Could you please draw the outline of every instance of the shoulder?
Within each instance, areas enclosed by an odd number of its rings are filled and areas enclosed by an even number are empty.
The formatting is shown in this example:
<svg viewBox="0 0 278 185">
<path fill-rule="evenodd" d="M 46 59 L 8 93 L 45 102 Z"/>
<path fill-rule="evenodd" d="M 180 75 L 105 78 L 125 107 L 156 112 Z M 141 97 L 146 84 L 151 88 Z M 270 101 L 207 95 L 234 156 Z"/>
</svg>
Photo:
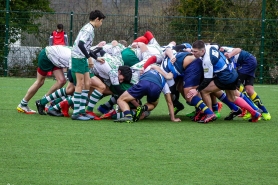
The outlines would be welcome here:
<svg viewBox="0 0 278 185">
<path fill-rule="evenodd" d="M 87 24 L 83 26 L 82 30 L 89 32 L 93 32 L 94 31 L 94 27 L 89 23 L 87 23 Z"/>
</svg>

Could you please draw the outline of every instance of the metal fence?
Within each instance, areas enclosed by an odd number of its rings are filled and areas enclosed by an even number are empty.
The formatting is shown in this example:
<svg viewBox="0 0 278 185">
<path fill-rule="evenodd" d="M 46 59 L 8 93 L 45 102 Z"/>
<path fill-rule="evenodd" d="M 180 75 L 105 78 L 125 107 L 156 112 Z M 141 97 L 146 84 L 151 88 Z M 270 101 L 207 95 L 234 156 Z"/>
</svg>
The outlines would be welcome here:
<svg viewBox="0 0 278 185">
<path fill-rule="evenodd" d="M 107 15 L 101 27 L 96 30 L 95 44 L 103 40 L 109 42 L 113 40 L 125 40 L 130 44 L 134 38 L 143 34 L 147 30 L 151 31 L 161 45 L 165 45 L 174 40 L 178 43 L 186 42 L 191 43 L 198 39 L 202 39 L 206 42 L 216 42 L 221 45 L 239 47 L 251 53 L 257 57 L 258 63 L 256 75 L 256 82 L 261 83 L 278 83 L 278 55 L 276 49 L 278 38 L 278 27 L 277 20 L 255 19 L 233 18 L 191 17 L 159 16 L 141 15 L 136 16 L 115 14 L 116 15 Z M 65 31 L 68 35 L 71 46 L 81 27 L 88 22 L 88 14 L 78 14 L 73 12 L 63 13 L 46 13 L 24 12 L 10 12 L 10 14 L 15 13 L 20 13 L 20 19 L 24 19 L 31 14 L 38 26 L 33 28 L 31 27 L 23 31 L 12 29 L 17 27 L 17 21 L 11 18 L 7 21 L 10 31 L 17 31 L 17 34 L 5 34 L 4 38 L 0 38 L 2 43 L 5 39 L 10 41 L 8 47 L 8 51 L 6 54 L 3 43 L 0 48 L 0 55 L 1 59 L 0 68 L 0 76 L 17 76 L 32 77 L 36 75 L 36 59 L 39 52 L 42 48 L 48 45 L 48 40 L 51 32 L 56 29 L 57 23 L 63 23 Z M 0 17 L 3 20 L 7 19 L 6 12 L 0 12 L 4 17 Z M 6 27 L 0 26 L 0 32 L 5 32 Z M 16 42 L 12 43 L 13 38 Z"/>
</svg>

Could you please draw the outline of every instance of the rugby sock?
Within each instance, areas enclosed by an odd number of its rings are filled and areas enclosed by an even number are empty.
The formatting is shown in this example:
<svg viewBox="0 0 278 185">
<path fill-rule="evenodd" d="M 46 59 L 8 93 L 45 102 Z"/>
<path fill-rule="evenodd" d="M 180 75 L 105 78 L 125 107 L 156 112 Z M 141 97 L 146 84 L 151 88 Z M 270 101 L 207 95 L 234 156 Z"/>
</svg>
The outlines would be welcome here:
<svg viewBox="0 0 278 185">
<path fill-rule="evenodd" d="M 152 56 L 148 59 L 147 60 L 144 64 L 143 67 L 145 69 L 150 65 L 154 63 L 156 63 L 157 59 L 157 57 L 156 56 Z"/>
<path fill-rule="evenodd" d="M 54 100 L 54 102 L 53 100 L 51 104 L 54 104 L 55 105 L 59 103 L 65 99 L 63 98 L 58 98 Z"/>
<path fill-rule="evenodd" d="M 59 89 L 54 92 L 48 96 L 44 96 L 40 101 L 41 104 L 44 105 L 45 105 L 49 102 L 61 97 L 66 96 L 66 88 L 62 88 L 60 89 Z"/>
<path fill-rule="evenodd" d="M 118 119 L 124 117 L 124 113 L 122 112 L 118 112 L 120 113 L 117 113 L 111 116 L 113 117 L 110 118 L 114 119 Z M 131 110 L 130 112 L 132 116 L 136 113 L 135 112 Z"/>
<path fill-rule="evenodd" d="M 214 104 L 212 106 L 213 112 L 218 112 L 218 103 Z"/>
<path fill-rule="evenodd" d="M 267 109 L 265 107 L 262 102 L 260 98 L 255 91 L 253 95 L 251 95 L 251 99 L 263 112 L 264 113 L 268 113 Z"/>
<path fill-rule="evenodd" d="M 81 99 L 81 93 L 75 92 L 74 93 L 73 100 L 74 106 L 73 115 L 75 115 L 79 114 L 80 103 Z"/>
<path fill-rule="evenodd" d="M 235 104 L 235 103 L 229 101 L 225 93 L 223 93 L 218 99 L 227 105 L 230 109 L 231 110 L 235 112 L 239 110 L 239 109 Z"/>
<path fill-rule="evenodd" d="M 149 42 L 149 40 L 145 37 L 143 36 L 141 36 L 139 37 L 132 42 L 142 42 L 146 44 L 150 43 Z"/>
<path fill-rule="evenodd" d="M 61 110 L 60 103 L 61 102 L 63 101 L 61 101 L 59 102 L 53 106 L 54 109 L 59 110 Z M 69 97 L 65 99 L 68 101 L 68 103 L 70 106 L 73 105 L 72 96 Z M 52 108 L 53 107 L 50 107 L 51 110 Z"/>
<path fill-rule="evenodd" d="M 132 111 L 128 110 L 123 112 L 125 117 L 131 118 L 132 116 L 131 112 Z"/>
<path fill-rule="evenodd" d="M 60 103 L 59 103 L 55 105 L 54 106 L 49 108 L 51 111 L 52 108 L 57 110 L 61 110 Z"/>
<path fill-rule="evenodd" d="M 245 109 L 249 112 L 250 112 L 252 116 L 256 114 L 256 112 L 245 100 L 240 97 L 237 97 L 235 101 L 233 102 L 240 107 Z"/>
<path fill-rule="evenodd" d="M 124 118 L 122 117 L 124 117 L 124 113 L 122 112 L 118 112 L 120 113 L 117 113 L 111 116 L 113 117 L 110 118 L 114 119 Z"/>
<path fill-rule="evenodd" d="M 20 103 L 22 107 L 23 106 L 28 106 L 28 101 L 27 101 L 23 99 L 22 99 Z"/>
<path fill-rule="evenodd" d="M 80 105 L 79 113 L 81 114 L 85 114 L 85 110 L 88 94 L 89 90 L 82 90 L 81 96 Z"/>
<path fill-rule="evenodd" d="M 87 107 L 87 111 L 89 111 L 93 112 L 93 110 L 96 104 L 101 98 L 103 94 L 97 90 L 95 89 L 92 93 L 90 97 L 89 102 Z"/>
<path fill-rule="evenodd" d="M 146 31 L 144 35 L 145 39 L 146 37 L 148 41 L 148 43 L 155 37 L 153 35 L 150 31 Z"/>
<path fill-rule="evenodd" d="M 243 93 L 245 94 L 246 92 L 244 86 L 241 84 L 238 90 Z"/>
<path fill-rule="evenodd" d="M 240 93 L 240 97 L 244 99 L 254 110 L 258 110 L 258 108 L 250 99 L 250 98 L 245 95 L 246 94 Z"/>
<path fill-rule="evenodd" d="M 206 114 L 215 114 L 212 112 L 213 111 L 209 109 L 200 97 L 196 96 L 194 96 L 191 101 L 191 104 L 195 106 L 195 107 L 200 109 L 200 110 Z"/>
<path fill-rule="evenodd" d="M 109 100 L 107 101 L 109 102 L 105 102 L 107 103 L 100 105 L 102 106 L 108 110 L 110 110 L 113 106 L 114 105 L 116 104 L 117 100 L 115 96 L 111 96 Z"/>
<path fill-rule="evenodd" d="M 74 103 L 73 102 L 73 97 L 72 96 L 68 96 L 70 97 L 66 98 L 68 102 L 68 103 L 71 107 Z"/>
</svg>

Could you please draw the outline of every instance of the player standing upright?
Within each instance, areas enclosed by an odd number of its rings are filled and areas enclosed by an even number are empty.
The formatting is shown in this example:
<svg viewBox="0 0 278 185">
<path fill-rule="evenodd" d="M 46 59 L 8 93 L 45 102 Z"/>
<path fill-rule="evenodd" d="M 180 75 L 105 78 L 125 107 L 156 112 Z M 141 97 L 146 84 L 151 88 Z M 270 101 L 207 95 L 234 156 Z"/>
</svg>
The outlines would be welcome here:
<svg viewBox="0 0 278 185">
<path fill-rule="evenodd" d="M 90 81 L 89 68 L 93 68 L 93 58 L 89 55 L 89 51 L 92 46 L 94 38 L 94 29 L 100 27 L 102 24 L 102 22 L 105 18 L 104 14 L 99 10 L 91 11 L 89 18 L 90 22 L 83 26 L 79 32 L 73 46 L 72 52 L 71 57 L 72 55 L 72 75 L 75 82 L 76 80 L 76 85 L 75 89 L 73 103 L 74 101 L 74 109 L 72 117 L 73 120 L 89 120 L 92 116 L 86 114 L 85 109 L 86 102 L 90 86 Z M 100 62 L 105 62 L 100 58 L 94 55 L 94 59 Z M 84 89 L 83 87 L 84 84 Z"/>
</svg>

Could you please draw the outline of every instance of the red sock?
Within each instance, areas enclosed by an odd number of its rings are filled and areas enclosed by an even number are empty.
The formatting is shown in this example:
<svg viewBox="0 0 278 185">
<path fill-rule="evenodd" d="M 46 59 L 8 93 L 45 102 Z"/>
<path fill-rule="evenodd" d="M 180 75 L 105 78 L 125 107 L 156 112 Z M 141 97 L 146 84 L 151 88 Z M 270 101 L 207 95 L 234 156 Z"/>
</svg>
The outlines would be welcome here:
<svg viewBox="0 0 278 185">
<path fill-rule="evenodd" d="M 240 97 L 237 97 L 234 103 L 240 107 L 245 109 L 249 112 L 250 112 L 252 116 L 256 114 L 256 112 L 245 100 Z"/>
<path fill-rule="evenodd" d="M 157 59 L 156 56 L 151 56 L 145 63 L 143 66 L 144 70 L 145 69 L 150 65 L 156 62 Z"/>
<path fill-rule="evenodd" d="M 147 38 L 143 36 L 141 36 L 139 37 L 132 42 L 142 42 L 146 44 L 150 43 L 149 42 Z"/>
<path fill-rule="evenodd" d="M 154 38 L 153 34 L 149 31 L 145 31 L 147 32 L 144 34 L 144 38 L 145 36 L 148 40 L 148 42 Z"/>
</svg>

